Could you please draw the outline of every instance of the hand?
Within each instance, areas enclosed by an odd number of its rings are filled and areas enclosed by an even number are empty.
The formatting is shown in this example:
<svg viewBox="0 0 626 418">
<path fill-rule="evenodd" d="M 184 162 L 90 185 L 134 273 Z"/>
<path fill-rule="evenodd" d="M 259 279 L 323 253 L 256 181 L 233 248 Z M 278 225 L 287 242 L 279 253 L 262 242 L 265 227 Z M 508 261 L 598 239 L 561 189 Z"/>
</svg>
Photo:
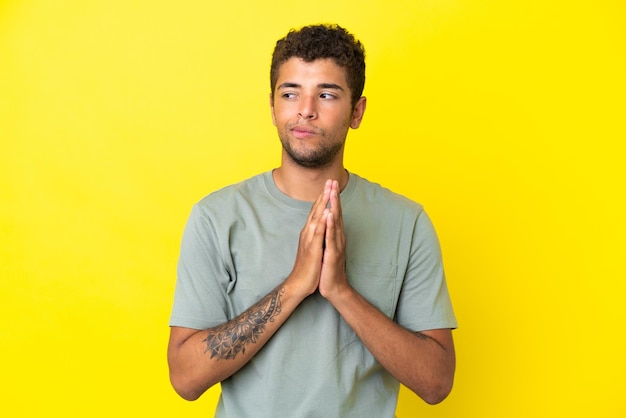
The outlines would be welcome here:
<svg viewBox="0 0 626 418">
<path fill-rule="evenodd" d="M 329 211 L 326 208 L 330 199 L 332 186 L 332 181 L 328 180 L 325 185 L 324 189 L 313 204 L 306 222 L 300 234 L 298 248 L 293 268 L 288 280 L 292 283 L 306 295 L 310 295 L 318 288 L 322 266 L 324 239 L 327 228 L 327 220 Z"/>
<path fill-rule="evenodd" d="M 329 197 L 330 209 L 326 209 L 323 213 L 326 228 L 325 241 L 325 248 L 323 255 L 320 278 L 318 287 L 320 292 L 325 298 L 330 299 L 339 294 L 343 291 L 350 288 L 345 271 L 345 240 L 344 227 L 341 206 L 339 195 L 339 190 L 338 181 L 332 181 L 330 185 Z"/>
</svg>

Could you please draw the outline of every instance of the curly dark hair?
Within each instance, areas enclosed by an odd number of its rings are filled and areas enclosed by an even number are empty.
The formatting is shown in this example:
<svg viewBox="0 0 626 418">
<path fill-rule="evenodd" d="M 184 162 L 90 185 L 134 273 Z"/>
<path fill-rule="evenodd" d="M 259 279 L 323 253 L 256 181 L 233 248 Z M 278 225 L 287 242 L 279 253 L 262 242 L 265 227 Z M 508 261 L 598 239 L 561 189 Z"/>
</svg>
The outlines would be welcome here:
<svg viewBox="0 0 626 418">
<path fill-rule="evenodd" d="M 271 91 L 273 96 L 278 77 L 279 67 L 285 62 L 294 57 L 300 58 L 307 62 L 311 62 L 319 59 L 332 58 L 336 64 L 345 69 L 347 82 L 351 92 L 351 99 L 353 108 L 362 94 L 365 82 L 365 50 L 361 43 L 351 34 L 343 28 L 335 24 L 321 24 L 302 27 L 299 31 L 293 29 L 283 38 L 277 41 L 272 57 L 270 76 Z"/>
</svg>

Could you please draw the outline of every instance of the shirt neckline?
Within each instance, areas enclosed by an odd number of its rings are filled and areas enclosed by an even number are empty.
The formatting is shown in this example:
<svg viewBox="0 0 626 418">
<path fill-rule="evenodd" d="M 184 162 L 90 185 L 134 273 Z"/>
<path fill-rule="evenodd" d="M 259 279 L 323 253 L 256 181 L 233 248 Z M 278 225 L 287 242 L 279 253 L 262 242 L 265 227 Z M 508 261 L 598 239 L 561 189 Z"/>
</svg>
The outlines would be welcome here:
<svg viewBox="0 0 626 418">
<path fill-rule="evenodd" d="M 282 192 L 276 185 L 273 178 L 272 170 L 263 173 L 263 179 L 268 192 L 271 197 L 283 204 L 297 210 L 303 211 L 307 213 L 311 210 L 312 202 L 295 199 Z M 348 175 L 348 181 L 345 188 L 340 194 L 342 205 L 348 202 L 353 193 L 358 181 L 358 176 L 347 171 Z"/>
</svg>

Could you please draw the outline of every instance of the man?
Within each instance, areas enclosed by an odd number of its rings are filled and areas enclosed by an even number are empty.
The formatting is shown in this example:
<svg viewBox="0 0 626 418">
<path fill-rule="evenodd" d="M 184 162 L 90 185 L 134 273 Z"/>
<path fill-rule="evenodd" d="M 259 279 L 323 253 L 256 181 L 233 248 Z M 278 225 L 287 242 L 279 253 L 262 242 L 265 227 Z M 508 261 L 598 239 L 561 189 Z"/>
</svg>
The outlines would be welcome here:
<svg viewBox="0 0 626 418">
<path fill-rule="evenodd" d="M 420 205 L 349 172 L 343 166 L 344 145 L 349 128 L 358 129 L 366 109 L 366 97 L 361 97 L 365 78 L 364 51 L 360 42 L 339 26 L 317 25 L 293 31 L 277 42 L 272 59 L 270 101 L 273 120 L 282 143 L 281 167 L 210 194 L 193 207 L 182 241 L 168 352 L 171 383 L 183 399 L 194 400 L 219 381 L 223 389 L 216 417 L 394 417 L 400 382 L 429 403 L 441 402 L 451 390 L 455 368 L 455 356 L 451 329 L 457 327 L 447 290 L 438 243 L 433 227 Z"/>
</svg>

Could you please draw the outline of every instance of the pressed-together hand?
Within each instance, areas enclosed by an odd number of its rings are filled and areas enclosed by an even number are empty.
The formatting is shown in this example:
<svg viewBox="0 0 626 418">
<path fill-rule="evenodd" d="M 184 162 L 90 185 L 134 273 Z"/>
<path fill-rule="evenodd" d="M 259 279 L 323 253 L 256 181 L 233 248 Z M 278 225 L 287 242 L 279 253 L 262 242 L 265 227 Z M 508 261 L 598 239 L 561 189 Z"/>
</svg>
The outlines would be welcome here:
<svg viewBox="0 0 626 418">
<path fill-rule="evenodd" d="M 324 212 L 324 217 L 326 230 L 325 237 L 325 249 L 323 255 L 320 279 L 318 287 L 322 296 L 329 298 L 340 293 L 349 287 L 345 270 L 345 246 L 346 242 L 345 237 L 341 205 L 339 195 L 340 191 L 337 181 L 330 181 L 329 199 L 330 205 Z"/>
<path fill-rule="evenodd" d="M 300 234 L 297 253 L 291 277 L 305 293 L 310 294 L 319 288 L 321 294 L 326 297 L 348 283 L 345 273 L 345 239 L 339 194 L 338 181 L 327 180 L 323 191 L 313 204 L 306 222 Z"/>
</svg>

